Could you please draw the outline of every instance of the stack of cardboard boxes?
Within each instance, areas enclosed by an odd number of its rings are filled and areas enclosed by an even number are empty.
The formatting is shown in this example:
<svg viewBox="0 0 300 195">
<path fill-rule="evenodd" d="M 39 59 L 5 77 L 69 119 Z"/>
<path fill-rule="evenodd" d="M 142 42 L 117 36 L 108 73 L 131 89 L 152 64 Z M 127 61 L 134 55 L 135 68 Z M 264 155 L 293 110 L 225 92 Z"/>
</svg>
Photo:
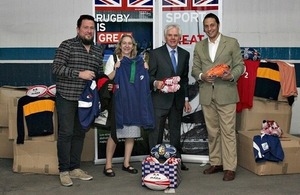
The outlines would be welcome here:
<svg viewBox="0 0 300 195">
<path fill-rule="evenodd" d="M 28 137 L 27 132 L 26 123 L 24 119 L 25 131 L 25 139 L 24 144 L 16 144 L 17 134 L 17 113 L 18 99 L 26 94 L 26 88 L 4 87 L 0 87 L 0 107 L 1 111 L 0 118 L 0 158 L 13 158 L 13 164 L 12 169 L 14 172 L 27 173 L 55 174 L 59 174 L 58 169 L 57 148 L 56 149 L 57 142 L 57 134 L 58 132 L 57 115 L 55 111 L 53 117 L 54 132 L 52 135 L 33 137 Z M 94 158 L 95 145 L 94 130 L 91 129 L 86 135 L 84 147 L 82 155 L 82 161 L 92 161 Z"/>
<path fill-rule="evenodd" d="M 283 174 L 300 173 L 300 168 L 299 164 L 300 160 L 300 138 L 293 136 L 289 134 L 290 130 L 291 119 L 292 113 L 292 108 L 287 101 L 283 99 L 279 101 L 269 100 L 264 98 L 254 97 L 253 103 L 253 107 L 250 109 L 245 109 L 241 111 L 243 112 L 237 114 L 237 119 L 238 141 L 237 145 L 238 153 L 238 165 L 258 175 L 268 175 Z M 253 137 L 256 135 L 261 135 L 260 131 L 262 128 L 262 120 L 274 120 L 280 127 L 283 132 L 283 134 L 280 140 L 284 153 L 285 157 L 283 161 L 278 163 L 269 161 L 261 163 L 256 163 L 254 158 L 253 145 Z"/>
<path fill-rule="evenodd" d="M 9 128 L 8 105 L 9 101 L 13 96 L 24 95 L 24 91 L 11 91 L 5 88 L 0 88 L 0 157 L 3 158 L 13 158 L 13 140 L 9 138 Z"/>
</svg>

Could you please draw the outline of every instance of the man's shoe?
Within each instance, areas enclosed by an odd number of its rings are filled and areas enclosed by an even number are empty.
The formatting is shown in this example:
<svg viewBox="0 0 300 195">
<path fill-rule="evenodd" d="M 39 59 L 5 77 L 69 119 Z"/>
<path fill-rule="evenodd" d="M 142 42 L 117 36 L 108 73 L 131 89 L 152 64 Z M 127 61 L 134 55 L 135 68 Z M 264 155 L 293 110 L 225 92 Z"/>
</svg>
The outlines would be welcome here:
<svg viewBox="0 0 300 195">
<path fill-rule="evenodd" d="M 223 181 L 231 181 L 235 179 L 235 172 L 234 171 L 226 170 L 225 170 L 224 174 Z"/>
<path fill-rule="evenodd" d="M 190 168 L 186 167 L 186 165 L 182 163 L 181 164 L 181 170 L 186 171 L 190 170 L 188 169 Z"/>
<path fill-rule="evenodd" d="M 71 179 L 68 171 L 63 171 L 65 172 L 60 172 L 60 179 L 61 185 L 68 187 L 73 185 L 73 183 Z"/>
<path fill-rule="evenodd" d="M 80 179 L 85 181 L 92 180 L 93 178 L 92 176 L 87 174 L 87 173 L 80 169 L 75 169 L 71 171 L 70 172 L 70 177 L 73 178 Z"/>
<path fill-rule="evenodd" d="M 206 169 L 202 172 L 205 174 L 211 174 L 219 172 L 222 172 L 223 170 L 223 166 L 221 165 L 217 165 L 215 166 L 211 166 L 207 169 Z"/>
</svg>

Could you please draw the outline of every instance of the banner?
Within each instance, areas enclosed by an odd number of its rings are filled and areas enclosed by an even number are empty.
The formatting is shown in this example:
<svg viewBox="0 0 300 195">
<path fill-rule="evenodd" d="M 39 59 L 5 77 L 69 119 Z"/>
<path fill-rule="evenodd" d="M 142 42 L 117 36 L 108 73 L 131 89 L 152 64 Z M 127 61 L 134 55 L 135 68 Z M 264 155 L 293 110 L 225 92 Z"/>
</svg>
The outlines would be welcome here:
<svg viewBox="0 0 300 195">
<path fill-rule="evenodd" d="M 109 56 L 113 54 L 117 43 L 123 34 L 131 34 L 137 42 L 138 54 L 141 55 L 146 51 L 152 49 L 153 43 L 153 1 L 151 0 L 95 0 L 94 5 L 94 15 L 96 22 L 96 42 L 104 48 L 104 66 Z M 95 163 L 100 164 L 105 162 L 106 152 L 106 142 L 111 132 L 99 127 L 95 129 Z M 141 159 L 149 153 L 148 144 L 148 139 L 142 129 L 142 137 L 135 139 L 135 144 L 132 153 L 131 160 Z M 125 139 L 120 139 L 114 154 L 113 162 L 119 162 L 123 161 L 124 153 L 124 145 Z"/>
<path fill-rule="evenodd" d="M 182 30 L 182 37 L 179 46 L 190 52 L 190 73 L 193 63 L 193 57 L 194 47 L 196 43 L 202 40 L 206 37 L 203 27 L 203 19 L 207 13 L 215 13 L 219 18 L 222 24 L 221 15 L 222 7 L 221 0 L 162 0 L 162 30 L 168 24 L 179 24 Z M 203 114 L 199 101 L 199 88 L 198 84 L 189 72 L 189 98 L 192 109 L 192 113 L 184 113 L 182 120 L 181 131 L 181 142 L 183 153 L 183 159 L 187 162 L 191 162 L 208 161 L 208 137 Z M 168 143 L 168 136 L 165 136 L 164 141 Z M 161 44 L 165 44 L 164 40 L 162 40 Z M 163 33 L 162 35 L 158 37 L 163 37 Z"/>
<path fill-rule="evenodd" d="M 182 31 L 182 36 L 179 46 L 190 52 L 190 72 L 192 67 L 193 57 L 193 52 L 195 44 L 206 37 L 203 28 L 202 22 L 205 15 L 211 12 L 217 15 L 222 25 L 222 0 L 159 0 L 155 1 L 149 0 L 95 0 L 94 7 L 96 23 L 96 40 L 98 44 L 104 45 L 104 63 L 113 52 L 117 42 L 124 32 L 132 34 L 138 44 L 138 50 L 140 55 L 144 52 L 153 49 L 153 46 L 158 47 L 165 43 L 163 39 L 163 30 L 165 25 L 173 23 L 180 24 Z M 182 157 L 185 162 L 208 162 L 208 137 L 202 110 L 199 101 L 199 89 L 198 84 L 189 72 L 189 98 L 192 109 L 192 113 L 184 113 L 182 120 L 181 131 L 181 141 L 183 152 Z M 106 141 L 110 133 L 100 128 L 96 128 L 96 146 L 95 163 L 103 163 L 105 160 L 105 155 Z M 131 160 L 140 159 L 148 154 L 148 143 L 147 134 L 142 131 L 143 136 L 136 140 Z M 114 157 L 113 162 L 118 162 L 122 161 L 124 152 L 124 140 L 119 141 Z M 164 133 L 164 142 L 169 143 L 169 132 L 167 123 Z"/>
<path fill-rule="evenodd" d="M 101 44 L 105 48 L 104 55 L 104 62 L 106 62 L 107 58 L 113 53 L 117 43 L 120 38 L 123 34 L 131 34 L 134 38 L 136 40 L 139 54 L 143 53 L 143 52 L 152 48 L 153 36 L 153 0 L 142 0 L 144 1 L 136 0 L 95 0 L 94 8 L 96 24 L 96 40 L 97 44 Z"/>
</svg>

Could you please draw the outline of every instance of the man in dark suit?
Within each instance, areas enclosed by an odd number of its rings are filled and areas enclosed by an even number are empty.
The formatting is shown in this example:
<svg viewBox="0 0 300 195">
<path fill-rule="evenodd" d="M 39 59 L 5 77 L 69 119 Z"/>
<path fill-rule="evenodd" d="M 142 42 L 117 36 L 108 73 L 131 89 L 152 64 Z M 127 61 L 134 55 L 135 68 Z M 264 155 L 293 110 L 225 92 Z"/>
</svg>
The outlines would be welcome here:
<svg viewBox="0 0 300 195">
<path fill-rule="evenodd" d="M 238 41 L 234 38 L 222 35 L 219 31 L 220 23 L 218 18 L 215 14 L 209 13 L 204 18 L 203 23 L 204 31 L 209 37 L 195 44 L 192 72 L 192 76 L 199 81 L 200 97 L 200 102 L 203 112 L 208 133 L 209 153 L 210 167 L 204 170 L 204 174 L 211 174 L 224 171 L 223 181 L 229 181 L 234 180 L 235 176 L 235 172 L 237 165 L 236 138 L 236 132 L 235 128 L 236 118 L 236 104 L 239 100 L 237 88 L 237 80 L 244 71 L 244 65 Z M 220 64 L 226 64 L 230 66 L 230 70 L 224 72 L 224 74 L 220 76 L 208 76 L 207 71 L 213 67 Z"/>
<path fill-rule="evenodd" d="M 152 91 L 152 97 L 155 115 L 155 128 L 149 131 L 149 145 L 150 149 L 157 144 L 161 144 L 163 141 L 163 134 L 166 122 L 168 120 L 170 139 L 170 144 L 176 147 L 178 156 L 180 159 L 182 150 L 180 142 L 181 130 L 181 119 L 183 114 L 183 110 L 190 113 L 191 109 L 188 98 L 188 84 L 189 62 L 190 55 L 189 52 L 178 46 L 182 32 L 180 28 L 177 24 L 166 25 L 164 31 L 164 36 L 166 43 L 162 46 L 151 51 L 149 55 L 149 66 L 150 84 Z M 179 84 L 180 86 L 179 90 L 175 92 L 165 93 L 160 91 L 165 86 L 163 80 L 175 76 L 179 76 L 180 80 Z M 184 170 L 189 170 L 182 162 L 181 169 Z M 175 57 L 173 64 L 172 62 L 172 51 Z"/>
</svg>

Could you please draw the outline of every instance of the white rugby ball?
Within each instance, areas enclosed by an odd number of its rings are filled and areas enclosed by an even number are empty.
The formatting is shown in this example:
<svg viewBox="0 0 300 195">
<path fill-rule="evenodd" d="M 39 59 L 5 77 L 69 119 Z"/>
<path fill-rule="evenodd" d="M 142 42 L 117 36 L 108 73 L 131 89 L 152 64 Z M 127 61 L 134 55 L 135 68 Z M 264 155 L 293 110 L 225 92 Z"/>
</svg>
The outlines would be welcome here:
<svg viewBox="0 0 300 195">
<path fill-rule="evenodd" d="M 146 186 L 150 189 L 155 190 L 164 190 L 169 187 L 170 183 L 170 181 L 164 174 L 158 173 L 150 173 L 144 177 L 143 181 L 145 185 Z"/>
<path fill-rule="evenodd" d="M 55 96 L 56 94 L 56 85 L 55 84 L 50 86 L 49 85 L 47 92 L 48 95 L 51 96 Z"/>
<path fill-rule="evenodd" d="M 47 94 L 47 86 L 43 85 L 34 85 L 36 86 L 32 86 L 29 88 L 28 89 L 26 93 L 27 96 L 34 97 L 41 97 Z"/>
</svg>

